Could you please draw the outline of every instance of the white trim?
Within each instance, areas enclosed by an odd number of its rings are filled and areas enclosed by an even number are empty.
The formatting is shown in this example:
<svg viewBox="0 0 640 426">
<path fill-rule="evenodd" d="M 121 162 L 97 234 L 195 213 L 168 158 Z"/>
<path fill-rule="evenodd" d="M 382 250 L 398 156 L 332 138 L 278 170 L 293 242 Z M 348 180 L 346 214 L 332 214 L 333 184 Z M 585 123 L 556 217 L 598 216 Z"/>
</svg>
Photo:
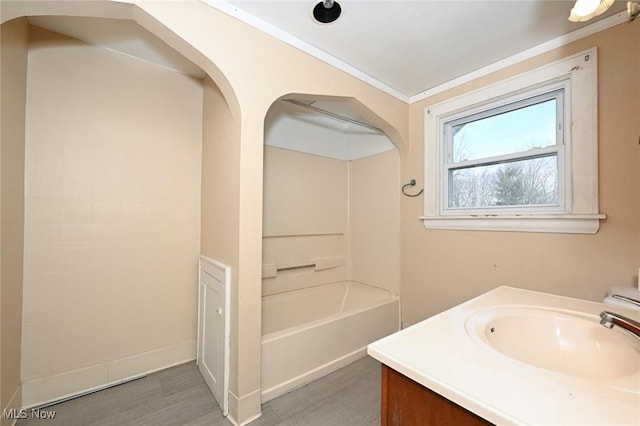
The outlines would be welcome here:
<svg viewBox="0 0 640 426">
<path fill-rule="evenodd" d="M 597 50 L 595 47 L 496 83 L 425 108 L 424 133 L 424 161 L 425 171 L 424 224 L 427 229 L 462 229 L 540 232 L 596 233 L 600 220 L 606 217 L 599 213 L 598 203 L 597 112 Z M 546 214 L 542 212 L 524 211 L 516 214 L 498 210 L 484 209 L 474 214 L 459 211 L 443 214 L 443 160 L 442 123 L 458 111 L 485 102 L 505 97 L 542 83 L 566 78 L 570 79 L 569 92 L 564 104 L 571 104 L 571 117 L 565 119 L 565 130 L 569 131 L 565 146 L 565 203 L 563 211 Z"/>
<path fill-rule="evenodd" d="M 229 393 L 230 414 L 227 418 L 234 426 L 244 426 L 254 421 L 262 415 L 261 408 L 261 389 L 259 388 L 240 398 L 231 391 Z"/>
<path fill-rule="evenodd" d="M 496 231 L 523 232 L 563 233 L 582 234 L 595 234 L 599 228 L 599 221 L 607 216 L 603 214 L 594 214 L 592 215 L 489 215 L 484 217 L 472 216 L 466 216 L 450 217 L 446 216 L 434 217 L 420 217 L 426 229 L 457 230 L 473 230 Z"/>
<path fill-rule="evenodd" d="M 206 4 L 253 27 L 283 42 L 343 71 L 404 102 L 411 104 L 465 83 L 555 49 L 623 23 L 627 22 L 626 12 L 622 11 L 576 30 L 543 43 L 494 63 L 414 95 L 406 95 L 377 79 L 308 43 L 247 12 L 226 0 L 200 0 Z"/>
<path fill-rule="evenodd" d="M 195 360 L 196 341 L 194 340 L 167 347 L 92 366 L 70 371 L 55 375 L 26 381 L 22 385 L 22 408 L 29 408 L 90 391 L 104 388 L 106 386 L 121 383 L 137 377 L 177 365 Z"/>
<path fill-rule="evenodd" d="M 343 71 L 360 80 L 406 103 L 410 101 L 409 97 L 379 80 L 354 67 L 297 37 L 296 37 L 277 27 L 249 13 L 225 0 L 201 0 L 201 1 L 218 10 L 243 22 L 273 37 L 338 69 Z"/>
<path fill-rule="evenodd" d="M 426 90 L 420 93 L 409 97 L 409 104 L 417 102 L 445 91 L 500 70 L 563 46 L 626 22 L 627 18 L 626 12 L 620 12 L 616 14 L 579 29 L 543 43 L 467 74 L 434 87 Z"/>
</svg>

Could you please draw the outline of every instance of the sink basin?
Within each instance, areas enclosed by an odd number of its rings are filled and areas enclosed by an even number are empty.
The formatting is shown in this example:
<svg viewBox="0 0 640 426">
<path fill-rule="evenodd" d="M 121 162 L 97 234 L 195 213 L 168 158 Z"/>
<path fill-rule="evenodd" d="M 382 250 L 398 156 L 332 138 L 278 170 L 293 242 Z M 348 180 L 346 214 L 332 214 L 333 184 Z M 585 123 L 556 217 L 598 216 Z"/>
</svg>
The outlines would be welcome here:
<svg viewBox="0 0 640 426">
<path fill-rule="evenodd" d="M 620 330 L 610 330 L 600 325 L 598 316 L 575 312 L 532 307 L 505 307 L 491 309 L 472 314 L 466 321 L 466 330 L 476 341 L 493 351 L 527 365 L 559 373 L 590 378 L 614 378 L 632 374 L 640 370 L 640 341 Z"/>
</svg>

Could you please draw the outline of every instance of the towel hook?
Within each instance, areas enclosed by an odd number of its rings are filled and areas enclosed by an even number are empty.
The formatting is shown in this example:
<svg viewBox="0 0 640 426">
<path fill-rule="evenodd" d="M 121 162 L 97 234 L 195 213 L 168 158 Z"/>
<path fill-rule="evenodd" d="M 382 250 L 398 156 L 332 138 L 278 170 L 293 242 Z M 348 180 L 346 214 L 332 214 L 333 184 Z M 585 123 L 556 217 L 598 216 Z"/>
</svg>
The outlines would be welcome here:
<svg viewBox="0 0 640 426">
<path fill-rule="evenodd" d="M 410 194 L 405 191 L 405 188 L 408 186 L 415 186 L 416 184 L 416 180 L 414 179 L 410 179 L 412 180 L 408 183 L 403 185 L 401 189 L 402 193 L 406 196 L 411 197 L 416 197 L 423 193 L 423 189 L 420 190 L 420 191 L 415 194 Z"/>
</svg>

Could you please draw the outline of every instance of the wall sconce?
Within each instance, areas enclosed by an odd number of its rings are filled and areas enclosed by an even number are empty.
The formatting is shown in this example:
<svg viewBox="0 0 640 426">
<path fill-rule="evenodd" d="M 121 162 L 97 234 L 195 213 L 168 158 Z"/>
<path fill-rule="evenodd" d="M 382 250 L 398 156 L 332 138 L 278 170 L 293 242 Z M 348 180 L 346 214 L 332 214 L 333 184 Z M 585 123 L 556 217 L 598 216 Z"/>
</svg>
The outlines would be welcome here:
<svg viewBox="0 0 640 426">
<path fill-rule="evenodd" d="M 568 20 L 574 22 L 580 22 L 587 21 L 605 12 L 614 2 L 614 0 L 576 0 L 574 7 L 572 8 Z M 627 6 L 627 11 L 629 22 L 633 21 L 640 13 L 640 3 L 636 1 L 628 1 Z"/>
</svg>

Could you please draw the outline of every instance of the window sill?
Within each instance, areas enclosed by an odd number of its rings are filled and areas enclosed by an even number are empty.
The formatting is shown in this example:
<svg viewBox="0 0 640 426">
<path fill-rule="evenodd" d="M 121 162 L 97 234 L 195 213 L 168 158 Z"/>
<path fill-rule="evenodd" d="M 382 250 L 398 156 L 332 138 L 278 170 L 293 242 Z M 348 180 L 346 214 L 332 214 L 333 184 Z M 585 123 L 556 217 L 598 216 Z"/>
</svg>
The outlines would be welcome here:
<svg viewBox="0 0 640 426">
<path fill-rule="evenodd" d="M 424 216 L 420 217 L 426 229 L 455 230 L 507 231 L 516 232 L 568 233 L 575 234 L 595 234 L 599 228 L 599 221 L 606 218 L 606 214 L 500 214 L 490 215 Z"/>
</svg>

